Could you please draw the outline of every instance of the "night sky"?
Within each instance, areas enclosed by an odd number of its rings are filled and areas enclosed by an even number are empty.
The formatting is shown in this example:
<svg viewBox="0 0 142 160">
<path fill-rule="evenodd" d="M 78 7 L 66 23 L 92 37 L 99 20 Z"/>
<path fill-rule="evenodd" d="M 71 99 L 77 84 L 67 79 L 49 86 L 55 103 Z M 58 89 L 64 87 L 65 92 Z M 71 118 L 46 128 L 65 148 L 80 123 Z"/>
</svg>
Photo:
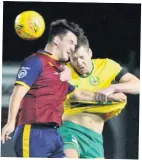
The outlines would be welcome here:
<svg viewBox="0 0 142 160">
<path fill-rule="evenodd" d="M 45 47 L 48 37 L 48 31 L 50 23 L 54 20 L 64 18 L 79 24 L 84 30 L 90 42 L 90 46 L 93 51 L 93 58 L 103 58 L 107 57 L 115 60 L 124 64 L 128 63 L 130 52 L 135 52 L 136 67 L 140 66 L 140 24 L 141 4 L 136 4 L 98 3 L 79 3 L 51 2 L 4 2 L 3 25 L 3 61 L 11 61 L 20 62 L 29 55 L 37 50 Z M 14 29 L 14 21 L 17 15 L 21 12 L 27 10 L 34 10 L 40 13 L 44 17 L 46 25 L 46 29 L 42 37 L 36 40 L 30 41 L 24 40 L 18 37 Z"/>
</svg>

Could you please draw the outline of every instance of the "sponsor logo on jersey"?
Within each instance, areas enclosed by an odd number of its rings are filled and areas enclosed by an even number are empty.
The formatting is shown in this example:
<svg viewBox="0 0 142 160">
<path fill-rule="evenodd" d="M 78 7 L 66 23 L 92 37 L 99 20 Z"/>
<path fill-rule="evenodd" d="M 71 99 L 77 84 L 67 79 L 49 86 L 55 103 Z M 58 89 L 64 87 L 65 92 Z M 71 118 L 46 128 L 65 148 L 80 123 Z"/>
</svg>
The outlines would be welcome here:
<svg viewBox="0 0 142 160">
<path fill-rule="evenodd" d="M 19 80 L 20 79 L 26 76 L 27 74 L 27 70 L 31 69 L 28 67 L 22 67 L 19 72 L 18 75 Z"/>
</svg>

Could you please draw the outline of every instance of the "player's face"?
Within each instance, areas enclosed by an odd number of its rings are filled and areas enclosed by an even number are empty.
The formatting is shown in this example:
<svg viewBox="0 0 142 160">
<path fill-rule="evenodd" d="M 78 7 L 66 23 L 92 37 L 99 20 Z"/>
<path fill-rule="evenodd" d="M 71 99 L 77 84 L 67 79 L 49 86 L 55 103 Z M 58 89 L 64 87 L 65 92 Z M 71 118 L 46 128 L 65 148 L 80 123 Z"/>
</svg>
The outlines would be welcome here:
<svg viewBox="0 0 142 160">
<path fill-rule="evenodd" d="M 92 68 L 92 64 L 91 60 L 92 54 L 91 50 L 89 48 L 81 47 L 75 52 L 76 53 L 71 54 L 70 59 L 71 63 L 75 69 L 76 69 L 79 74 L 84 75 L 85 75 L 91 72 Z"/>
<path fill-rule="evenodd" d="M 60 60 L 67 61 L 68 61 L 69 57 L 72 52 L 74 52 L 75 48 L 77 44 L 77 38 L 75 34 L 69 31 L 68 33 L 61 37 L 63 38 L 60 38 L 60 44 L 59 42 L 58 48 L 60 52 Z"/>
</svg>

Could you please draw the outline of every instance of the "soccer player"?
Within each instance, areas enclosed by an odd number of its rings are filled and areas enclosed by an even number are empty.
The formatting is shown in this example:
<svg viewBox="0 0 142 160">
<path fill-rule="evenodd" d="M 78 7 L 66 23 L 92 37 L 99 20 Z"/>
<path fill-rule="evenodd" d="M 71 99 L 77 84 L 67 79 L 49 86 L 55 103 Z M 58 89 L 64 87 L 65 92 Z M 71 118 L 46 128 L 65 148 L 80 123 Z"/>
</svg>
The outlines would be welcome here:
<svg viewBox="0 0 142 160">
<path fill-rule="evenodd" d="M 68 65 L 72 72 L 72 79 L 70 83 L 80 89 L 91 91 L 82 96 L 82 101 L 88 100 L 88 105 L 87 103 L 73 104 L 74 94 L 70 93 L 70 102 L 69 100 L 65 102 L 64 112 L 63 121 L 64 119 L 63 125 L 58 129 L 63 138 L 64 142 L 64 150 L 67 158 L 104 158 L 103 140 L 102 133 L 105 121 L 119 114 L 125 106 L 126 102 L 126 96 L 121 92 L 133 94 L 139 94 L 139 79 L 130 73 L 126 73 L 122 67 L 116 62 L 108 58 L 104 59 L 91 59 L 92 55 L 92 51 L 89 47 L 89 43 L 86 37 L 82 36 L 78 41 L 78 46 L 73 54 L 70 55 L 70 62 Z M 92 106 L 90 102 L 88 97 L 92 97 L 95 96 L 95 100 L 99 103 L 96 105 Z M 118 81 L 118 84 L 112 84 L 112 80 Z M 76 102 L 81 99 L 79 96 L 76 100 Z M 115 102 L 109 102 L 113 100 Z M 93 94 L 90 92 L 94 92 Z"/>
<path fill-rule="evenodd" d="M 3 127 L 2 132 L 2 143 L 11 138 L 10 135 L 15 129 L 16 118 L 19 110 L 18 126 L 16 128 L 14 135 L 14 147 L 16 156 L 21 157 L 47 157 L 58 158 L 65 157 L 63 149 L 63 142 L 61 137 L 57 131 L 57 128 L 61 125 L 63 109 L 63 103 L 66 97 L 66 95 L 74 90 L 73 86 L 68 84 L 66 80 L 69 80 L 71 75 L 70 70 L 66 67 L 60 64 L 60 61 L 67 61 L 70 54 L 74 51 L 77 44 L 77 37 L 83 34 L 83 30 L 76 24 L 72 22 L 68 22 L 66 19 L 63 19 L 52 22 L 49 31 L 49 38 L 46 46 L 44 50 L 39 50 L 35 53 L 25 59 L 22 63 L 16 78 L 16 80 L 13 91 L 10 101 L 8 119 L 7 124 Z"/>
</svg>

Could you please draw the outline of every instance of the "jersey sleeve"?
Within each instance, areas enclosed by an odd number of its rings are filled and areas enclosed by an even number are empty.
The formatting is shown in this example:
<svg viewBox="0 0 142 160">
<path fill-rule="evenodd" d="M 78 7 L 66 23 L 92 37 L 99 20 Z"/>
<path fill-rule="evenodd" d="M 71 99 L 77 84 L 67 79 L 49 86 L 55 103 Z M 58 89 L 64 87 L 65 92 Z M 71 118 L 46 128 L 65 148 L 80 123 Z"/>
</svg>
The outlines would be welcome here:
<svg viewBox="0 0 142 160">
<path fill-rule="evenodd" d="M 124 75 L 129 72 L 125 71 L 127 70 L 123 68 L 121 70 L 116 77 L 115 80 L 119 82 L 120 80 L 123 76 Z"/>
<path fill-rule="evenodd" d="M 23 61 L 18 72 L 16 77 L 16 81 L 15 84 L 20 84 L 24 86 L 29 89 L 33 84 L 39 76 L 42 71 L 42 64 L 41 59 L 37 56 L 31 56 L 29 57 Z"/>
<path fill-rule="evenodd" d="M 119 81 L 124 74 L 126 74 L 126 71 L 124 71 L 123 67 L 118 63 L 113 60 L 109 59 L 107 59 L 108 61 L 109 67 L 112 71 L 113 69 L 114 75 L 114 80 Z"/>
<path fill-rule="evenodd" d="M 69 83 L 68 84 L 68 94 L 72 93 L 75 89 L 75 86 L 74 86 Z"/>
</svg>

